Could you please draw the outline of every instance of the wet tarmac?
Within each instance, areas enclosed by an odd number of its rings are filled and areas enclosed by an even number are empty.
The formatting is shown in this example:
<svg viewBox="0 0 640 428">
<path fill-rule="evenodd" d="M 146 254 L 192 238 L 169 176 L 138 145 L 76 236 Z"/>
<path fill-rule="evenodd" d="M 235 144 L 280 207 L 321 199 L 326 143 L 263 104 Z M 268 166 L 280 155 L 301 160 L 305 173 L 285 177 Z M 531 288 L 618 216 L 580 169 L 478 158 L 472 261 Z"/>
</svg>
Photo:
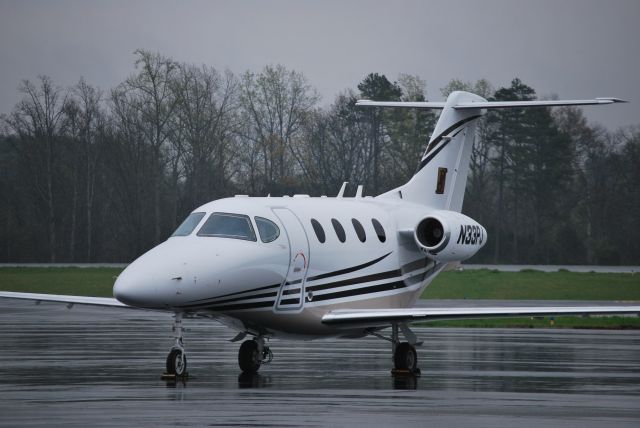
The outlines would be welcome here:
<svg viewBox="0 0 640 428">
<path fill-rule="evenodd" d="M 240 377 L 236 355 L 239 344 L 228 341 L 235 333 L 207 320 L 185 320 L 190 378 L 185 382 L 167 382 L 160 379 L 165 357 L 172 343 L 170 314 L 77 306 L 70 310 L 61 304 L 24 302 L 0 299 L 0 327 L 2 342 L 0 353 L 0 426 L 123 426 L 444 426 L 608 426 L 640 426 L 640 331 L 465 329 L 415 328 L 425 345 L 418 350 L 423 375 L 418 378 L 393 378 L 389 371 L 391 365 L 389 343 L 375 338 L 303 342 L 272 340 L 270 344 L 276 358 L 255 377 Z"/>
</svg>

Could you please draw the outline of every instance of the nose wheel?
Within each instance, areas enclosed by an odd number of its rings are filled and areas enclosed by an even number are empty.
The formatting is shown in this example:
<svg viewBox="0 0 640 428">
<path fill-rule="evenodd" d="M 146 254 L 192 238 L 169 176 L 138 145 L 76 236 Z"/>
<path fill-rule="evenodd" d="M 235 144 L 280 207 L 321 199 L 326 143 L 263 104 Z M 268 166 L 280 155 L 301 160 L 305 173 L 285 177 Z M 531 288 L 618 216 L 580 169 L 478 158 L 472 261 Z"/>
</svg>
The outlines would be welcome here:
<svg viewBox="0 0 640 428">
<path fill-rule="evenodd" d="M 176 312 L 174 318 L 173 328 L 174 332 L 175 343 L 168 355 L 166 361 L 166 371 L 163 377 L 187 377 L 187 359 L 183 341 L 182 313 Z"/>
<path fill-rule="evenodd" d="M 186 375 L 187 371 L 187 359 L 185 353 L 183 349 L 173 348 L 170 352 L 167 357 L 166 364 L 166 370 L 167 374 L 174 375 L 180 377 Z"/>
</svg>

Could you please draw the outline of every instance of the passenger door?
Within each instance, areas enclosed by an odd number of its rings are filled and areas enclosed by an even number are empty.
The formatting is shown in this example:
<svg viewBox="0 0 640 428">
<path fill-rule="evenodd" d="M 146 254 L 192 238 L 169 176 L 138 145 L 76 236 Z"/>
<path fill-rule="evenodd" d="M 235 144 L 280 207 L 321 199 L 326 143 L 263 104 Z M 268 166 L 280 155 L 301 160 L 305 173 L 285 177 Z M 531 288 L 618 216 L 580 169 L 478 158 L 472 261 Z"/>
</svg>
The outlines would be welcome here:
<svg viewBox="0 0 640 428">
<path fill-rule="evenodd" d="M 289 245 L 290 254 L 288 271 L 285 279 L 280 288 L 276 302 L 275 311 L 299 311 L 303 308 L 305 292 L 305 283 L 310 259 L 308 238 L 300 220 L 292 211 L 286 208 L 273 208 L 273 211 L 280 220 L 285 230 Z"/>
</svg>

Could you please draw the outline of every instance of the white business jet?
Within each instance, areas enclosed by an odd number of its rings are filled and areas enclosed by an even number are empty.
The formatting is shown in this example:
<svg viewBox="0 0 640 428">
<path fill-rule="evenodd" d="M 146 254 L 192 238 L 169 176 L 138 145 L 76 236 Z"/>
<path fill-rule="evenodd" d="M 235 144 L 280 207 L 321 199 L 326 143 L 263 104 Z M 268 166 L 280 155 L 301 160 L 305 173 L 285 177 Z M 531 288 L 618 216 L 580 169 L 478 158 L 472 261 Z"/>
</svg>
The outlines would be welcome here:
<svg viewBox="0 0 640 428">
<path fill-rule="evenodd" d="M 239 333 L 232 341 L 246 339 L 240 346 L 238 360 L 242 372 L 253 373 L 273 358 L 265 340 L 276 337 L 308 339 L 327 337 L 356 338 L 373 335 L 391 342 L 395 371 L 417 373 L 416 335 L 407 326 L 412 322 L 422 320 L 570 314 L 639 313 L 640 306 L 553 307 L 413 308 L 425 288 L 448 264 L 460 262 L 474 255 L 488 241 L 485 228 L 461 212 L 476 124 L 486 109 L 574 105 L 609 104 L 623 101 L 615 98 L 597 98 L 592 100 L 491 102 L 468 92 L 452 92 L 445 102 L 394 102 L 358 101 L 359 106 L 441 109 L 441 114 L 416 173 L 406 184 L 375 197 L 363 197 L 360 185 L 354 197 L 344 197 L 344 184 L 336 197 L 311 197 L 304 195 L 289 197 L 256 197 L 238 196 L 210 202 L 194 210 L 169 238 L 134 261 L 119 275 L 113 288 L 114 298 L 106 298 L 3 292 L 0 296 L 36 300 L 169 311 L 174 313 L 175 343 L 166 360 L 166 371 L 177 376 L 186 374 L 187 362 L 182 325 L 182 318 L 203 317 L 219 321 Z M 391 331 L 388 338 L 381 331 L 390 327 Z"/>
</svg>

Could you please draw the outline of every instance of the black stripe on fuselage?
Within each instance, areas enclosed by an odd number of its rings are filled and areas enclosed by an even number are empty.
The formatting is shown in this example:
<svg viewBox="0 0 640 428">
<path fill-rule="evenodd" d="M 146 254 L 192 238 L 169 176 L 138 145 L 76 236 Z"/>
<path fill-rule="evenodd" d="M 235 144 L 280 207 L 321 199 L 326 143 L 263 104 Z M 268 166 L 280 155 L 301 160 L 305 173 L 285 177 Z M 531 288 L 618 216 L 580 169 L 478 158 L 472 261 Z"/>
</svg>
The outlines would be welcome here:
<svg viewBox="0 0 640 428">
<path fill-rule="evenodd" d="M 246 309 L 265 308 L 269 308 L 273 306 L 275 300 L 270 300 L 268 301 L 254 302 L 246 303 L 242 303 L 226 305 L 204 305 L 199 309 L 204 309 L 218 311 L 220 312 L 225 311 L 241 310 Z"/>
<path fill-rule="evenodd" d="M 195 301 L 199 303 L 189 303 L 183 306 L 186 308 L 203 306 L 204 305 L 216 305 L 234 302 L 238 302 L 253 299 L 273 297 L 277 297 L 277 290 L 272 292 L 256 294 L 228 299 L 220 300 L 216 300 L 212 302 L 202 301 Z"/>
<path fill-rule="evenodd" d="M 312 286 L 305 287 L 306 291 L 314 292 L 351 285 L 394 278 L 410 273 L 428 266 L 430 262 L 426 257 L 406 264 L 399 269 L 333 282 Z M 188 308 L 204 307 L 218 310 L 218 306 L 234 302 L 238 305 L 244 301 L 260 298 L 273 297 L 277 297 L 277 290 L 269 293 L 264 293 L 242 296 L 230 299 L 210 301 L 206 299 L 191 302 L 181 307 Z M 297 289 L 285 290 L 282 295 L 289 295 L 299 293 L 301 289 Z M 322 296 L 332 296 L 337 293 L 329 293 L 313 299 L 315 300 L 326 300 Z M 415 277 L 410 277 L 405 280 L 412 285 L 415 281 Z M 292 304 L 284 302 L 294 299 L 287 299 L 280 302 L 283 304 Z M 363 290 L 368 287 L 354 289 L 357 290 Z M 255 290 L 265 289 L 263 287 Z M 271 300 L 272 305 L 275 300 Z M 257 303 L 266 303 L 264 302 L 254 302 Z M 329 297 L 333 299 L 338 297 Z"/>
<path fill-rule="evenodd" d="M 448 134 L 460 126 L 482 116 L 480 115 L 475 115 L 457 122 L 453 125 L 448 128 L 444 131 L 430 143 L 426 151 L 427 156 L 420 163 L 416 173 L 419 171 L 431 161 L 451 140 L 445 141 L 441 146 L 434 150 L 435 146 Z M 454 136 L 458 134 L 456 133 Z"/>
<path fill-rule="evenodd" d="M 314 276 L 306 279 L 308 281 L 313 281 L 317 280 L 345 274 L 360 270 L 370 266 L 382 260 L 391 254 L 390 252 L 378 258 L 363 264 L 344 269 Z"/>
<path fill-rule="evenodd" d="M 376 259 L 370 261 L 363 264 L 340 270 L 326 273 L 312 277 L 308 277 L 307 281 L 322 279 L 353 272 L 370 266 L 382 260 L 391 254 L 390 252 Z M 218 296 L 195 300 L 188 302 L 188 306 L 195 306 L 196 304 L 207 303 L 218 303 L 220 299 L 227 297 L 259 291 L 266 290 L 273 288 L 279 288 L 282 284 L 275 284 L 273 285 L 260 287 L 248 290 L 240 291 L 219 296 Z M 241 300 L 255 298 L 251 296 L 242 296 L 233 300 Z M 295 280 L 287 283 L 284 285 L 290 285 L 300 283 L 302 280 Z"/>
<path fill-rule="evenodd" d="M 314 296 L 313 302 L 330 300 L 354 296 L 363 296 L 368 294 L 393 290 L 409 287 L 426 279 L 439 266 L 434 264 L 430 273 L 425 272 L 425 275 L 416 275 L 402 280 L 370 286 L 324 294 L 319 296 Z M 272 307 L 276 300 L 268 300 L 270 301 L 243 303 L 227 305 L 198 305 L 203 309 L 218 311 L 229 311 Z M 404 270 L 408 269 L 417 270 L 426 267 L 429 263 L 429 259 L 420 259 L 402 266 Z M 280 303 L 284 305 L 289 304 L 299 304 L 299 298 L 293 299 L 285 299 Z"/>
<path fill-rule="evenodd" d="M 430 261 L 429 259 L 424 258 L 405 264 L 399 269 L 353 278 L 343 280 L 324 284 L 308 286 L 304 288 L 308 291 L 320 291 L 349 285 L 353 285 L 366 282 L 370 282 L 394 278 L 410 273 L 413 271 L 427 267 Z"/>
<path fill-rule="evenodd" d="M 361 295 L 403 288 L 407 286 L 405 284 L 403 280 L 393 282 L 380 284 L 372 286 L 353 289 L 321 295 L 313 297 L 313 302 L 335 299 L 352 296 Z"/>
<path fill-rule="evenodd" d="M 282 285 L 280 283 L 271 285 L 260 287 L 248 290 L 240 291 L 219 296 L 212 297 L 201 299 L 195 300 L 188 302 L 189 304 L 199 302 L 208 302 L 215 301 L 217 304 L 217 300 L 227 297 L 259 291 L 266 290 L 273 288 L 278 288 Z M 250 298 L 250 296 L 242 296 L 237 299 L 233 299 L 236 300 Z"/>
<path fill-rule="evenodd" d="M 397 277 L 401 275 L 401 270 L 397 269 L 395 270 L 373 274 L 329 283 L 318 285 L 304 287 L 308 291 L 318 291 L 350 285 L 358 284 L 359 283 L 376 281 L 380 280 L 393 278 Z"/>
<path fill-rule="evenodd" d="M 433 267 L 422 275 L 416 275 L 403 280 L 354 289 L 341 291 L 313 297 L 313 302 L 330 300 L 353 296 L 362 295 L 393 290 L 410 287 L 425 280 L 433 274 L 441 264 L 434 264 Z M 423 260 L 419 260 L 406 265 L 405 266 L 418 263 Z"/>
</svg>

